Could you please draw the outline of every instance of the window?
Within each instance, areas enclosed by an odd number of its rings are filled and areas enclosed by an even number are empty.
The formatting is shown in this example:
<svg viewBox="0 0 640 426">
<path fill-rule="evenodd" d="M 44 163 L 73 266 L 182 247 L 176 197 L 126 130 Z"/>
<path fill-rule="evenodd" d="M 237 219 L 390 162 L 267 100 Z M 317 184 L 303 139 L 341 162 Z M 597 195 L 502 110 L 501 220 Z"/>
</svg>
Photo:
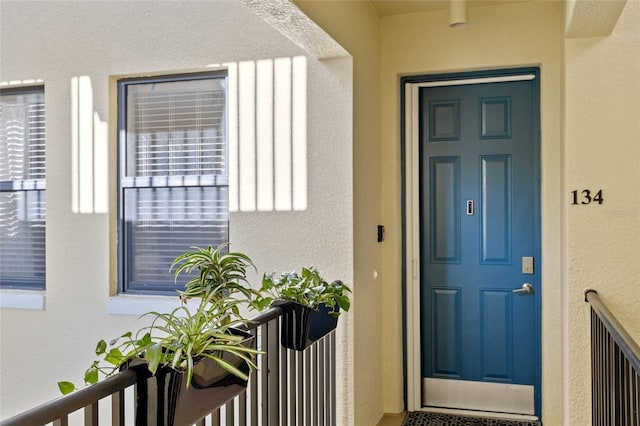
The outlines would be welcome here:
<svg viewBox="0 0 640 426">
<path fill-rule="evenodd" d="M 119 81 L 119 257 L 120 291 L 127 293 L 164 293 L 175 294 L 174 290 L 184 288 L 184 280 L 176 283 L 169 268 L 173 259 L 193 246 L 215 246 L 228 241 L 229 204 L 228 200 L 227 109 L 226 74 L 208 73 L 156 78 L 125 79 Z"/>
<path fill-rule="evenodd" d="M 44 86 L 0 89 L 0 287 L 5 288 L 28 289 L 41 290 L 45 288 L 45 125 Z"/>
</svg>

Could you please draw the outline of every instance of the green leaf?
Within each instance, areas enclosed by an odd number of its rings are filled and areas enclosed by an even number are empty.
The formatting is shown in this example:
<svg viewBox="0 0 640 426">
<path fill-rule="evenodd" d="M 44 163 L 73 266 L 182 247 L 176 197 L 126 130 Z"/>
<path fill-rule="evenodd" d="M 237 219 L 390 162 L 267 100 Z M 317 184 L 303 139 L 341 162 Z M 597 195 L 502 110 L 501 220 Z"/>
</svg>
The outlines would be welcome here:
<svg viewBox="0 0 640 426">
<path fill-rule="evenodd" d="M 255 301 L 255 304 L 258 310 L 261 311 L 268 307 L 274 299 L 271 297 L 264 297 L 266 298 L 262 298 Z"/>
<path fill-rule="evenodd" d="M 181 361 L 182 357 L 182 355 L 184 351 L 182 347 L 178 347 L 177 349 L 176 347 L 171 364 L 172 368 L 176 369 Z"/>
<path fill-rule="evenodd" d="M 59 391 L 64 395 L 66 395 L 72 392 L 76 389 L 74 384 L 70 382 L 64 381 L 58 382 Z"/>
<path fill-rule="evenodd" d="M 110 363 L 114 365 L 118 365 L 122 362 L 124 357 L 123 356 L 122 352 L 117 348 L 112 348 L 105 356 L 105 361 Z"/>
<path fill-rule="evenodd" d="M 94 366 L 91 367 L 85 371 L 84 382 L 90 384 L 94 384 L 99 381 L 98 380 L 98 368 Z"/>
<path fill-rule="evenodd" d="M 335 299 L 339 307 L 346 312 L 350 309 L 350 301 L 348 297 L 346 296 L 340 295 L 342 296 L 336 296 Z"/>
<path fill-rule="evenodd" d="M 105 353 L 107 346 L 106 342 L 104 340 L 100 340 L 97 345 L 95 351 L 96 355 L 100 356 L 101 355 Z"/>
<path fill-rule="evenodd" d="M 150 333 L 147 332 L 143 337 L 143 338 L 137 341 L 137 345 L 141 347 L 145 347 L 151 345 L 153 342 Z"/>
<path fill-rule="evenodd" d="M 191 383 L 193 374 L 193 359 L 190 353 L 188 351 L 186 355 L 186 360 L 187 364 L 186 367 L 187 377 L 186 382 L 186 386 L 189 387 Z"/>
<path fill-rule="evenodd" d="M 233 365 L 225 361 L 224 359 L 220 358 L 216 358 L 216 360 L 221 367 L 232 374 L 244 380 L 248 380 L 248 376 L 243 372 Z"/>
<path fill-rule="evenodd" d="M 162 357 L 162 346 L 159 342 L 147 348 L 145 356 L 148 362 L 148 370 L 154 375 L 161 361 Z"/>
</svg>

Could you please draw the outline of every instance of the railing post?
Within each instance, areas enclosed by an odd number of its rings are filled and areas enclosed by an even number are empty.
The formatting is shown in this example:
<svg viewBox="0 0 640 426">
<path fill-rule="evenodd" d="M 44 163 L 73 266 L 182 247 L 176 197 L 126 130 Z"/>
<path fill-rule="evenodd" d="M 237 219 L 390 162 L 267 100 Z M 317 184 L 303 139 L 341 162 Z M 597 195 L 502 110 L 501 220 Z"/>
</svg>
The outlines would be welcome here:
<svg viewBox="0 0 640 426">
<path fill-rule="evenodd" d="M 311 347 L 304 351 L 303 363 L 304 367 L 303 379 L 304 387 L 304 421 L 306 425 L 311 425 L 311 408 L 312 402 L 311 391 L 312 387 L 311 374 L 311 353 L 312 349 Z"/>
<path fill-rule="evenodd" d="M 112 420 L 112 426 L 125 426 L 125 404 L 124 397 L 125 393 L 124 390 L 116 391 L 112 396 L 111 406 Z"/>
<path fill-rule="evenodd" d="M 329 391 L 329 387 L 327 385 L 327 377 L 325 365 L 326 355 L 325 345 L 327 339 L 323 339 L 318 342 L 318 385 L 317 389 L 318 395 L 317 403 L 319 416 L 318 420 L 320 425 L 324 425 L 329 421 L 326 416 L 325 399 L 328 395 Z"/>
<path fill-rule="evenodd" d="M 98 426 L 98 403 L 97 401 L 89 405 L 84 408 L 84 422 L 85 426 Z"/>
<path fill-rule="evenodd" d="M 336 426 L 337 424 L 337 401 L 336 390 L 337 386 L 336 379 L 336 332 L 332 332 L 329 342 L 330 344 L 330 363 L 331 399 L 329 413 L 331 420 L 330 424 Z"/>
<path fill-rule="evenodd" d="M 266 388 L 266 396 L 267 410 L 263 410 L 263 421 L 263 425 L 276 425 L 280 424 L 280 415 L 279 396 L 280 380 L 281 376 L 280 369 L 281 364 L 280 359 L 281 354 L 279 340 L 280 333 L 279 330 L 281 318 L 278 318 L 268 323 L 267 332 L 269 337 L 267 341 L 267 366 L 266 370 L 268 381 Z M 265 419 L 268 423 L 264 423 Z"/>
</svg>

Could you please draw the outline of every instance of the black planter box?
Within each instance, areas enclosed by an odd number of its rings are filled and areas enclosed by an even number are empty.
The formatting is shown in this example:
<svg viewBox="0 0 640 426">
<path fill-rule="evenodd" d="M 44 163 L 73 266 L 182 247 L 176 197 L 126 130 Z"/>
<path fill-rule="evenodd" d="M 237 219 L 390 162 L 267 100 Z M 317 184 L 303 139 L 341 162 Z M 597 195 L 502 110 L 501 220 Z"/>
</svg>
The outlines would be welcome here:
<svg viewBox="0 0 640 426">
<path fill-rule="evenodd" d="M 129 368 L 135 369 L 138 375 L 137 392 L 136 426 L 184 426 L 193 424 L 246 389 L 247 382 L 218 366 L 216 362 L 207 358 L 202 358 L 196 362 L 190 388 L 186 386 L 186 372 L 165 366 L 158 368 L 155 375 L 151 375 L 144 361 L 139 365 L 132 364 Z M 232 354 L 224 353 L 223 358 L 233 364 L 246 374 L 250 371 L 246 362 Z M 246 346 L 255 346 L 254 337 L 246 332 L 248 336 Z M 197 375 L 198 371 L 202 373 L 205 377 Z"/>
<path fill-rule="evenodd" d="M 326 335 L 337 327 L 338 318 L 330 314 L 330 309 L 323 304 L 319 305 L 318 310 L 314 310 L 308 307 L 299 304 L 295 302 L 277 300 L 272 304 L 281 308 L 283 312 L 283 316 L 281 330 L 281 343 L 284 347 L 298 351 L 302 351 L 318 340 Z"/>
</svg>

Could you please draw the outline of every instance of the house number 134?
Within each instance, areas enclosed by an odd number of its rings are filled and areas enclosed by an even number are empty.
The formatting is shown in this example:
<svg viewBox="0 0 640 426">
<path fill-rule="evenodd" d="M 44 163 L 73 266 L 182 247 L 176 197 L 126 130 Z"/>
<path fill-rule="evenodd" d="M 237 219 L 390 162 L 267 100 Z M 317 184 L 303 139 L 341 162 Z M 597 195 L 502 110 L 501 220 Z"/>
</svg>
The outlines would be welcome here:
<svg viewBox="0 0 640 426">
<path fill-rule="evenodd" d="M 602 204 L 604 200 L 602 194 L 602 190 L 598 190 L 594 195 L 591 190 L 586 189 L 581 191 L 575 190 L 571 192 L 572 196 L 572 205 L 576 205 L 580 204 L 585 205 L 591 204 L 593 202 L 600 204 Z"/>
</svg>

